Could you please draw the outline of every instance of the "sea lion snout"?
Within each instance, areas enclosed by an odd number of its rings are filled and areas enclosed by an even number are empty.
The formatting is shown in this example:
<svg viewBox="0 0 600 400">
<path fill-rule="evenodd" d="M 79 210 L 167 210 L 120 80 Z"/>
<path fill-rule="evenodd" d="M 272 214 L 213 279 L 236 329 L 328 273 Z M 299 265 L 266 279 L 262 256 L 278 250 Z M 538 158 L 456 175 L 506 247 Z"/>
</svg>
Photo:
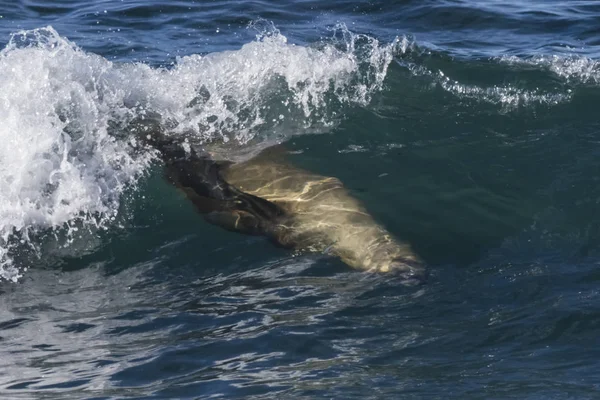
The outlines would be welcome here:
<svg viewBox="0 0 600 400">
<path fill-rule="evenodd" d="M 401 258 L 395 258 L 390 264 L 386 266 L 386 271 L 381 272 L 388 272 L 397 276 L 402 280 L 404 284 L 411 286 L 424 284 L 428 277 L 427 268 L 423 262 L 416 260 Z"/>
</svg>

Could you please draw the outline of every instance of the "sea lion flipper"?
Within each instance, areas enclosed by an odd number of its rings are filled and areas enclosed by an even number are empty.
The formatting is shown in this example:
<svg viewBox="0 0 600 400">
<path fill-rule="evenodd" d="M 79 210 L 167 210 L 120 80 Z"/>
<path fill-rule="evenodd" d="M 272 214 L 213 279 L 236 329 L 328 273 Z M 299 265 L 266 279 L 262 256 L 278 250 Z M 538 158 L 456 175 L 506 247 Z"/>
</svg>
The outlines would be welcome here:
<svg viewBox="0 0 600 400">
<path fill-rule="evenodd" d="M 247 212 L 239 210 L 234 210 L 230 211 L 214 211 L 205 215 L 205 219 L 209 222 L 230 231 L 253 235 L 259 235 L 264 234 L 259 219 Z"/>
</svg>

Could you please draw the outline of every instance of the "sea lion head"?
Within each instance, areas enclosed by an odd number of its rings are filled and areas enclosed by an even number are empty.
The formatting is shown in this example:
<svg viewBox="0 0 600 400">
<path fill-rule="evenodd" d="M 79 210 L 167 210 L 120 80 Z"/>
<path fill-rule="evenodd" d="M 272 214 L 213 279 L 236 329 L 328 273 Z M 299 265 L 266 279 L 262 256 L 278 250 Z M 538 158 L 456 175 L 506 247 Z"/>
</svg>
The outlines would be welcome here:
<svg viewBox="0 0 600 400">
<path fill-rule="evenodd" d="M 382 235 L 380 239 L 369 245 L 366 250 L 357 252 L 353 254 L 345 254 L 341 257 L 344 262 L 357 268 L 371 272 L 388 273 L 398 277 L 406 284 L 410 285 L 421 284 L 427 279 L 427 269 L 425 263 L 416 255 L 408 244 L 399 241 L 389 235 Z"/>
<path fill-rule="evenodd" d="M 424 263 L 420 260 L 398 257 L 390 262 L 389 264 L 382 266 L 385 270 L 379 269 L 383 272 L 388 272 L 398 276 L 406 285 L 418 285 L 424 283 L 427 278 L 427 270 Z"/>
</svg>

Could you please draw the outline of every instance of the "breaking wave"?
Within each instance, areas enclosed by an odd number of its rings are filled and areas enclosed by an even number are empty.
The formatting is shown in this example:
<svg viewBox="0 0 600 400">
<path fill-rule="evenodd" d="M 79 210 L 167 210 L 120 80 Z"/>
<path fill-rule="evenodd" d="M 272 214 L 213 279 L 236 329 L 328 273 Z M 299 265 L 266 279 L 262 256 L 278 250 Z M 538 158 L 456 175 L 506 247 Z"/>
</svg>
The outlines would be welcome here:
<svg viewBox="0 0 600 400">
<path fill-rule="evenodd" d="M 341 23 L 332 28 L 331 37 L 311 46 L 294 45 L 269 22 L 260 19 L 250 25 L 257 37 L 237 50 L 179 57 L 169 67 L 154 67 L 141 63 L 116 63 L 82 49 L 49 27 L 14 33 L 0 55 L 0 194 L 0 278 L 17 281 L 25 268 L 43 256 L 39 236 L 49 234 L 63 247 L 82 237 L 94 237 L 96 231 L 116 227 L 126 194 L 135 194 L 138 182 L 148 173 L 157 156 L 140 142 L 139 135 L 151 134 L 156 129 L 181 141 L 205 148 L 215 157 L 234 161 L 250 157 L 262 149 L 303 134 L 328 132 L 348 115 L 351 108 L 368 106 L 374 95 L 382 90 L 392 61 L 415 78 L 424 78 L 431 85 L 459 98 L 496 105 L 504 111 L 535 105 L 551 106 L 570 101 L 574 95 L 571 83 L 596 85 L 600 80 L 598 62 L 582 57 L 541 56 L 528 58 L 508 57 L 486 60 L 494 69 L 503 68 L 495 78 L 465 78 L 461 61 L 429 49 L 411 39 L 397 38 L 385 44 L 370 36 L 351 32 Z M 506 82 L 506 65 L 522 70 L 532 67 L 543 74 L 561 77 L 568 85 L 538 87 L 515 75 L 515 83 Z M 21 261 L 16 261 L 21 253 L 36 255 Z"/>
<path fill-rule="evenodd" d="M 342 24 L 334 28 L 332 38 L 312 47 L 291 44 L 273 25 L 261 20 L 252 25 L 257 33 L 256 39 L 237 50 L 178 58 L 169 68 L 155 68 L 141 63 L 119 64 L 83 50 L 49 27 L 15 33 L 0 54 L 0 182 L 0 278 L 16 281 L 27 266 L 14 260 L 25 249 L 39 253 L 36 236 L 49 232 L 64 238 L 64 246 L 77 239 L 80 230 L 114 227 L 125 193 L 134 191 L 139 180 L 146 174 L 156 157 L 152 151 L 142 147 L 131 132 L 136 124 L 159 129 L 171 135 L 179 135 L 198 145 L 215 146 L 212 150 L 225 158 L 241 157 L 295 135 L 327 131 L 343 116 L 344 107 L 368 105 L 373 94 L 381 89 L 394 52 L 403 51 L 400 38 L 384 46 L 372 37 L 351 33 Z"/>
</svg>

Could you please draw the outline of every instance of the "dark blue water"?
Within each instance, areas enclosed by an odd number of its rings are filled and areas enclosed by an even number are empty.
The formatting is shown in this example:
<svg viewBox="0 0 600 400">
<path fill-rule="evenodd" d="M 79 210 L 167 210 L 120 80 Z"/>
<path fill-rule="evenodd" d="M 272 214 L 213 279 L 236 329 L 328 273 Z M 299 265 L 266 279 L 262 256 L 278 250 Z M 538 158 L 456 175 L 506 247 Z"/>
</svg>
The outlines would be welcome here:
<svg viewBox="0 0 600 400">
<path fill-rule="evenodd" d="M 596 110 L 600 100 L 600 4 L 594 1 L 265 1 L 63 2 L 5 1 L 0 7 L 0 235 L 0 397 L 8 399 L 209 398 L 357 398 L 592 399 L 600 397 L 600 119 Z M 429 277 L 421 286 L 406 286 L 395 276 L 354 271 L 339 260 L 324 254 L 298 254 L 275 247 L 265 238 L 235 234 L 206 223 L 185 197 L 163 179 L 161 163 L 132 139 L 130 124 L 145 118 L 157 120 L 162 128 L 230 160 L 249 159 L 265 147 L 285 142 L 290 162 L 322 175 L 338 177 L 384 227 L 413 247 L 428 265 Z"/>
</svg>

